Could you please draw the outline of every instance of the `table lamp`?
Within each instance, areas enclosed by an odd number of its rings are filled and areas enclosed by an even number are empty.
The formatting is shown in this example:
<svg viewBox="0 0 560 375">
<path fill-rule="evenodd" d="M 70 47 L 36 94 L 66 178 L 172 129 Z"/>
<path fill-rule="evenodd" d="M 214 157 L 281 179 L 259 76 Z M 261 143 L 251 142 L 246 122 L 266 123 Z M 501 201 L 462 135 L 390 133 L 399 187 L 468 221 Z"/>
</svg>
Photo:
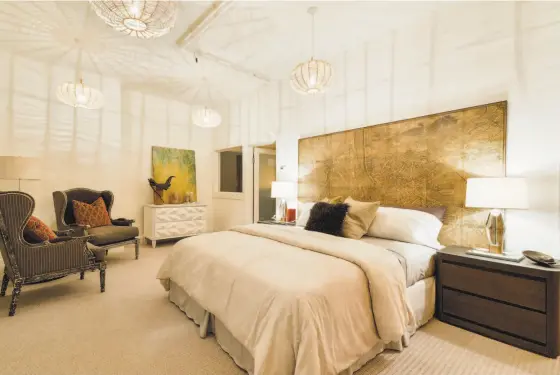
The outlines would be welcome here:
<svg viewBox="0 0 560 375">
<path fill-rule="evenodd" d="M 279 221 L 285 221 L 286 217 L 286 212 L 287 206 L 286 199 L 292 198 L 296 198 L 296 184 L 292 182 L 284 181 L 273 181 L 271 188 L 271 197 L 280 199 L 279 211 L 280 213 L 276 219 Z"/>
<path fill-rule="evenodd" d="M 38 181 L 41 176 L 40 166 L 37 158 L 30 157 L 10 156 L 0 156 L 0 180 L 11 180 L 18 181 L 18 190 L 21 191 L 21 181 Z"/>
<path fill-rule="evenodd" d="M 505 226 L 502 215 L 501 209 L 529 209 L 528 200 L 527 186 L 525 178 L 471 178 L 467 179 L 466 201 L 465 205 L 466 207 L 491 209 L 486 224 L 486 232 L 491 251 L 494 250 L 499 253 L 503 253 Z"/>
</svg>

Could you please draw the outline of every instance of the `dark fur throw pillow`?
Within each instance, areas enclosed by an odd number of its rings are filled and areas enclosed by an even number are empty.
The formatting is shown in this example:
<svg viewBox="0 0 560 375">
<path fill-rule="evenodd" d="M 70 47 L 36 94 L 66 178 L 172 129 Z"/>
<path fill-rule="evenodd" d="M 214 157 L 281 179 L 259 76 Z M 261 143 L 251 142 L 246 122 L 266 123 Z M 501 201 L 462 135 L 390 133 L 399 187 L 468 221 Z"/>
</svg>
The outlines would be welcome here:
<svg viewBox="0 0 560 375">
<path fill-rule="evenodd" d="M 344 219 L 349 208 L 348 204 L 341 203 L 335 204 L 331 204 L 323 202 L 317 202 L 312 208 L 310 212 L 310 217 L 305 227 L 306 230 L 320 232 L 337 236 L 342 236 L 342 230 Z"/>
</svg>

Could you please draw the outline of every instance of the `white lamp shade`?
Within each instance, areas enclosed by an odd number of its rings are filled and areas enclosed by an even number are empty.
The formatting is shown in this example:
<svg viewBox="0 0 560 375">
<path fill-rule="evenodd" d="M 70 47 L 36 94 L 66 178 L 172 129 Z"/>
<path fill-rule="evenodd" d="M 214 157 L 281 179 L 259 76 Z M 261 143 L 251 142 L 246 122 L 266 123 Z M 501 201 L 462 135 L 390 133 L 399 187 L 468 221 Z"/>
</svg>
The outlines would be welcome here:
<svg viewBox="0 0 560 375">
<path fill-rule="evenodd" d="M 296 184 L 292 182 L 282 181 L 273 181 L 271 189 L 271 198 L 293 198 L 297 196 Z"/>
<path fill-rule="evenodd" d="M 39 162 L 39 159 L 31 157 L 7 156 L 0 156 L 0 179 L 9 180 L 33 180 L 41 178 L 41 166 Z"/>
<path fill-rule="evenodd" d="M 525 178 L 467 178 L 466 207 L 498 209 L 525 209 L 529 208 L 528 199 L 528 192 Z"/>
</svg>

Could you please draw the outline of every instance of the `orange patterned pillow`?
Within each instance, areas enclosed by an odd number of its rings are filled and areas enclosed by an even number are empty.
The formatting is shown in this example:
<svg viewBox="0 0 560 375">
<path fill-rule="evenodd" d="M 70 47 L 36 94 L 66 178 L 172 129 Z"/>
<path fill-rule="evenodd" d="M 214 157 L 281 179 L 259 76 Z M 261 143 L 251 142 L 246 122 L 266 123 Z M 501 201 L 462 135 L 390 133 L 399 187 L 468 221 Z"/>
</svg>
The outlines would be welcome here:
<svg viewBox="0 0 560 375">
<path fill-rule="evenodd" d="M 82 225 L 88 225 L 93 228 L 101 226 L 106 226 L 112 224 L 104 201 L 102 197 L 100 197 L 90 205 L 86 203 L 74 200 L 72 202 L 74 214 L 75 219 L 77 224 Z"/>
<path fill-rule="evenodd" d="M 33 239 L 33 242 L 52 241 L 57 237 L 53 230 L 49 227 L 42 221 L 35 216 L 31 216 L 26 225 L 24 232 L 24 238 L 27 234 L 28 237 Z"/>
</svg>

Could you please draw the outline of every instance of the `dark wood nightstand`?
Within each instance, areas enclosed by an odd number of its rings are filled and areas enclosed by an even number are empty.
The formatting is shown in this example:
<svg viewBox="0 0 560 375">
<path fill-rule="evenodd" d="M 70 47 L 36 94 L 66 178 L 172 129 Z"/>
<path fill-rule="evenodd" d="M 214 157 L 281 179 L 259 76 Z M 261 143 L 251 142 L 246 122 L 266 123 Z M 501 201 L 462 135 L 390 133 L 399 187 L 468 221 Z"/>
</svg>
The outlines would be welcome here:
<svg viewBox="0 0 560 375">
<path fill-rule="evenodd" d="M 294 222 L 286 222 L 270 220 L 261 220 L 263 221 L 258 221 L 258 223 L 263 224 L 283 225 L 286 226 L 295 226 L 296 223 Z"/>
<path fill-rule="evenodd" d="M 560 269 L 541 267 L 526 259 L 518 263 L 473 256 L 465 253 L 468 248 L 451 246 L 437 252 L 437 316 L 442 321 L 527 350 L 554 358 L 560 355 Z"/>
</svg>

